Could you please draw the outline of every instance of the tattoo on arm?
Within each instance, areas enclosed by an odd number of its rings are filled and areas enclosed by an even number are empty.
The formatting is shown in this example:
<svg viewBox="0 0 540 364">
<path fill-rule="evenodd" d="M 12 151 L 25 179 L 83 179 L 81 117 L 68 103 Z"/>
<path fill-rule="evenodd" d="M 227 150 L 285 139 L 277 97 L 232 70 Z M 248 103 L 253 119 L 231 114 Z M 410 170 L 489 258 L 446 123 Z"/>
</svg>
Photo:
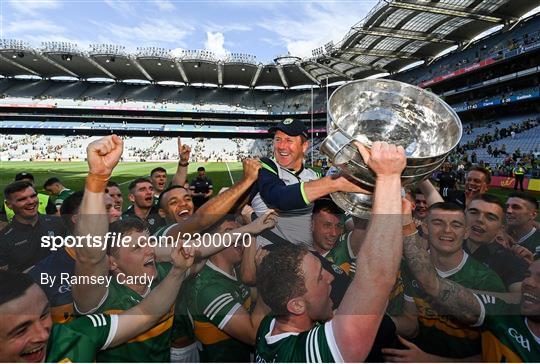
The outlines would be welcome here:
<svg viewBox="0 0 540 364">
<path fill-rule="evenodd" d="M 453 316 L 462 323 L 471 325 L 477 322 L 481 312 L 480 304 L 473 294 L 472 291 L 450 280 L 439 277 L 430 259 L 428 252 L 423 248 L 421 240 L 418 236 L 418 233 L 404 238 L 404 254 L 409 269 L 422 287 L 426 294 L 430 297 L 429 301 L 435 306 L 440 314 Z"/>
</svg>

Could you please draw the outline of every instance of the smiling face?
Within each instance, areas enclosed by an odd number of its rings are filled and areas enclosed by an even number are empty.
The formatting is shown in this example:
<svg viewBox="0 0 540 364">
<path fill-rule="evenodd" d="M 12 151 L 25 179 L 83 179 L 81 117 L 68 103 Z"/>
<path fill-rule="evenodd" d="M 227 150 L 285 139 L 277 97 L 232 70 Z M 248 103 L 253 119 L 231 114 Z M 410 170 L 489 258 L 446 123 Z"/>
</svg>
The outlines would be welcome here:
<svg viewBox="0 0 540 364">
<path fill-rule="evenodd" d="M 537 322 L 540 321 L 540 260 L 536 260 L 530 265 L 522 284 L 521 307 L 521 313 L 529 318 L 529 319 Z"/>
<path fill-rule="evenodd" d="M 438 254 L 446 256 L 452 255 L 458 252 L 462 249 L 463 240 L 466 232 L 465 217 L 463 211 L 453 211 L 438 209 L 433 209 L 429 214 L 427 220 L 428 239 L 430 247 Z"/>
<path fill-rule="evenodd" d="M 121 192 L 119 188 L 115 186 L 109 186 L 111 187 L 107 187 L 108 193 L 109 196 L 113 199 L 113 203 L 116 208 L 121 211 L 122 211 L 123 201 L 123 197 Z"/>
<path fill-rule="evenodd" d="M 152 277 L 156 276 L 157 272 L 155 262 L 155 256 L 154 249 L 147 242 L 149 235 L 147 231 L 140 232 L 138 231 L 131 231 L 121 235 L 124 237 L 129 236 L 130 238 L 128 243 L 124 246 L 119 247 L 117 251 L 109 257 L 110 261 L 111 270 L 118 273 L 119 272 L 125 273 L 126 276 L 141 276 L 145 275 Z"/>
<path fill-rule="evenodd" d="M 537 213 L 535 206 L 533 206 L 531 202 L 518 197 L 510 197 L 506 204 L 506 222 L 508 227 L 513 228 L 517 228 L 525 226 L 534 223 Z"/>
<path fill-rule="evenodd" d="M 44 362 L 52 324 L 48 300 L 41 288 L 34 284 L 27 289 L 23 295 L 15 299 L 0 305 L 0 352 L 0 362 Z"/>
<path fill-rule="evenodd" d="M 466 215 L 466 219 L 468 234 L 468 238 L 472 241 L 478 244 L 488 244 L 495 240 L 496 236 L 502 228 L 504 212 L 502 208 L 498 204 L 476 199 L 471 202 L 467 209 Z"/>
<path fill-rule="evenodd" d="M 424 195 L 420 193 L 416 193 L 415 198 L 414 204 L 415 208 L 414 209 L 414 217 L 422 221 L 425 219 L 428 213 L 428 207 L 426 199 Z"/>
<path fill-rule="evenodd" d="M 307 151 L 309 144 L 307 140 L 303 140 L 301 136 L 290 136 L 279 130 L 274 134 L 273 145 L 274 157 L 280 166 L 297 171 L 301 168 L 306 150 Z"/>
<path fill-rule="evenodd" d="M 338 238 L 343 231 L 343 230 L 339 216 L 323 210 L 321 210 L 312 215 L 312 229 L 314 248 L 320 253 L 324 253 L 333 248 Z"/>
<path fill-rule="evenodd" d="M 488 190 L 489 187 L 487 181 L 487 176 L 483 173 L 479 171 L 475 170 L 471 170 L 467 175 L 465 186 L 465 193 L 466 197 L 471 198 L 484 193 Z"/>
<path fill-rule="evenodd" d="M 189 191 L 184 188 L 175 188 L 166 192 L 161 198 L 161 203 L 159 211 L 159 214 L 166 219 L 167 223 L 179 222 L 185 220 L 194 213 L 194 206 Z"/>
<path fill-rule="evenodd" d="M 20 191 L 12 193 L 6 200 L 6 204 L 9 208 L 13 210 L 16 215 L 26 220 L 34 218 L 37 215 L 39 202 L 37 194 L 33 187 L 28 187 Z"/>
</svg>

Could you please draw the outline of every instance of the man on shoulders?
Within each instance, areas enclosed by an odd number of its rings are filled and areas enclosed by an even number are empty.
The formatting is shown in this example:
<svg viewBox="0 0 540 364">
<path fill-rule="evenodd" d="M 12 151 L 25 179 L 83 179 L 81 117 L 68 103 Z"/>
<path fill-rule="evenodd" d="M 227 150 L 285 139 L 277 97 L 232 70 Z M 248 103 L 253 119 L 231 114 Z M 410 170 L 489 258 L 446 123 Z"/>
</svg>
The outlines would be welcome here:
<svg viewBox="0 0 540 364">
<path fill-rule="evenodd" d="M 274 133 L 273 144 L 273 159 L 261 158 L 262 166 L 257 183 L 257 190 L 250 203 L 258 217 L 270 208 L 279 211 L 278 224 L 272 232 L 294 244 L 312 248 L 312 233 L 310 227 L 312 210 L 314 201 L 333 192 L 339 191 L 348 192 L 365 192 L 360 187 L 341 176 L 329 176 L 321 178 L 318 173 L 304 166 L 304 156 L 309 146 L 307 130 L 306 126 L 300 120 L 286 119 L 268 131 Z M 269 244 L 268 240 L 259 242 L 263 244 Z"/>
<path fill-rule="evenodd" d="M 370 351 L 383 316 L 390 292 L 394 285 L 401 256 L 403 234 L 402 227 L 401 174 L 406 162 L 403 148 L 375 141 L 370 153 L 362 144 L 357 146 L 365 162 L 377 175 L 371 221 L 363 244 L 357 255 L 357 273 L 333 317 L 330 289 L 333 276 L 323 268 L 320 260 L 303 247 L 287 244 L 277 246 L 264 258 L 257 272 L 257 286 L 262 299 L 272 310 L 272 314 L 265 317 L 258 330 L 256 345 L 256 362 L 359 362 L 364 360 Z M 406 234 L 416 233 L 409 204 L 404 216 L 408 215 Z"/>
</svg>

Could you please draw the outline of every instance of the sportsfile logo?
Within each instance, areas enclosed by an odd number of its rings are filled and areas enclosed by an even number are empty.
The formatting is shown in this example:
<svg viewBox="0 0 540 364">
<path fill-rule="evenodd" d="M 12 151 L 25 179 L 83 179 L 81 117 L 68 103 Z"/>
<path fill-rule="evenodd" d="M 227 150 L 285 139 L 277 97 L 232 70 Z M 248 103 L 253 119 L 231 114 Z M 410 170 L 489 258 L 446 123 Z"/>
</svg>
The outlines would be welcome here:
<svg viewBox="0 0 540 364">
<path fill-rule="evenodd" d="M 515 339 L 522 347 L 526 349 L 530 352 L 530 345 L 529 340 L 523 337 L 523 335 L 519 334 L 517 330 L 513 328 L 509 328 L 508 331 L 509 335 Z"/>
</svg>

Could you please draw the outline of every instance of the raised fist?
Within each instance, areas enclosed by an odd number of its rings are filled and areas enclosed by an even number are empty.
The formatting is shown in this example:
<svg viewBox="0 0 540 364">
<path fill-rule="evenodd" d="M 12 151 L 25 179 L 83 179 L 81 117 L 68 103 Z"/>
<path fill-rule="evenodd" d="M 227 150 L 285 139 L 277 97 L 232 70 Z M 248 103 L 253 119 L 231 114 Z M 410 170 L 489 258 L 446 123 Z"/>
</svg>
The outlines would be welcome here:
<svg viewBox="0 0 540 364">
<path fill-rule="evenodd" d="M 189 163 L 190 154 L 191 150 L 190 146 L 184 144 L 183 145 L 180 137 L 179 136 L 177 140 L 178 142 L 178 147 L 179 163 L 181 164 L 185 164 Z"/>
<path fill-rule="evenodd" d="M 258 172 L 261 167 L 261 162 L 257 159 L 249 158 L 242 160 L 244 178 L 248 180 L 253 182 L 257 180 L 258 176 Z"/>
<path fill-rule="evenodd" d="M 123 140 L 118 136 L 113 134 L 94 141 L 87 146 L 87 159 L 89 167 L 89 173 L 96 174 L 111 176 L 113 170 L 120 160 L 123 150 Z"/>
</svg>

